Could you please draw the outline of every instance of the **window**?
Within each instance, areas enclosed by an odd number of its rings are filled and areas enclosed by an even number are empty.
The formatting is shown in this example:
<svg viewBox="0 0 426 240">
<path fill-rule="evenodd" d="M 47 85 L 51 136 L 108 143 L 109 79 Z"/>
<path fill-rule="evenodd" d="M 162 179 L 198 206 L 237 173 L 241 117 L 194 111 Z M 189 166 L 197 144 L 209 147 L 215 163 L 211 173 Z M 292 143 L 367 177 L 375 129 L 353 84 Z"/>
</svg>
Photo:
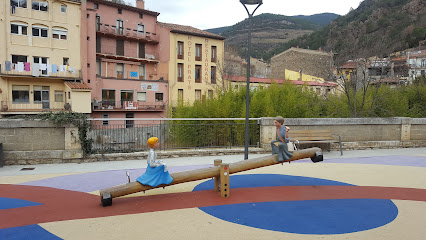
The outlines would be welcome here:
<svg viewBox="0 0 426 240">
<path fill-rule="evenodd" d="M 10 0 L 11 7 L 12 6 L 23 8 L 27 8 L 27 0 Z"/>
<path fill-rule="evenodd" d="M 118 14 L 122 14 L 122 9 L 118 9 Z"/>
<path fill-rule="evenodd" d="M 202 45 L 200 44 L 196 44 L 195 49 L 196 53 L 195 51 L 195 60 L 198 61 L 202 61 Z"/>
<path fill-rule="evenodd" d="M 32 9 L 34 10 L 43 11 L 47 12 L 48 10 L 48 2 L 44 2 L 32 1 Z"/>
<path fill-rule="evenodd" d="M 52 30 L 52 37 L 55 39 L 67 40 L 67 30 L 53 29 Z"/>
<path fill-rule="evenodd" d="M 115 106 L 115 90 L 102 90 L 102 99 L 103 105 L 110 106 Z"/>
<path fill-rule="evenodd" d="M 178 89 L 178 101 L 179 103 L 183 103 L 183 89 Z"/>
<path fill-rule="evenodd" d="M 195 100 L 197 101 L 201 101 L 201 90 L 200 89 L 196 89 L 195 92 Z"/>
<path fill-rule="evenodd" d="M 139 18 L 142 19 L 143 19 L 143 14 L 141 13 L 139 13 Z"/>
<path fill-rule="evenodd" d="M 27 25 L 14 23 L 11 23 L 11 32 L 12 34 L 23 35 L 27 35 L 27 29 L 28 29 Z"/>
<path fill-rule="evenodd" d="M 143 58 L 147 57 L 145 55 L 145 43 L 141 42 L 139 42 L 138 47 L 138 56 L 139 58 Z"/>
<path fill-rule="evenodd" d="M 116 78 L 123 78 L 124 76 L 124 64 L 122 63 L 116 63 Z"/>
<path fill-rule="evenodd" d="M 69 58 L 64 57 L 63 60 L 63 65 L 69 65 Z"/>
<path fill-rule="evenodd" d="M 146 76 L 145 68 L 145 64 L 141 64 L 143 65 L 138 66 L 139 74 L 139 79 L 143 80 L 144 78 L 145 80 L 144 76 Z"/>
<path fill-rule="evenodd" d="M 196 65 L 195 68 L 195 81 L 196 83 L 200 83 L 202 82 L 201 79 L 201 65 Z"/>
<path fill-rule="evenodd" d="M 12 63 L 16 63 L 15 64 L 19 62 L 27 62 L 27 56 L 19 55 L 12 55 Z"/>
<path fill-rule="evenodd" d="M 42 74 L 40 75 L 47 75 L 48 72 L 47 71 L 48 58 L 44 57 L 33 57 L 33 63 L 37 63 L 41 65 L 46 65 L 46 69 L 44 66 L 40 66 L 40 69 L 42 69 Z M 44 69 L 46 70 L 43 70 Z"/>
<path fill-rule="evenodd" d="M 177 81 L 180 82 L 184 82 L 183 75 L 184 67 L 183 63 L 178 63 L 177 76 Z"/>
<path fill-rule="evenodd" d="M 216 54 L 217 48 L 216 46 L 212 46 L 211 51 L 211 62 L 216 62 L 217 58 L 217 52 Z"/>
<path fill-rule="evenodd" d="M 216 84 L 216 67 L 212 66 L 211 69 L 211 84 Z"/>
<path fill-rule="evenodd" d="M 123 56 L 124 56 L 124 40 L 120 39 L 116 39 L 116 55 Z"/>
<path fill-rule="evenodd" d="M 66 13 L 67 11 L 67 6 L 65 5 L 61 5 L 61 11 L 62 13 Z"/>
<path fill-rule="evenodd" d="M 184 43 L 179 41 L 178 43 L 177 54 L 178 59 L 183 59 L 184 57 Z"/>
<path fill-rule="evenodd" d="M 124 34 L 124 24 L 123 20 L 119 19 L 117 19 L 116 22 L 116 33 L 122 35 Z"/>
<path fill-rule="evenodd" d="M 146 92 L 137 92 L 137 101 L 146 102 L 147 98 L 147 96 Z"/>
<path fill-rule="evenodd" d="M 12 85 L 12 99 L 13 103 L 29 103 L 29 87 L 28 85 L 24 86 L 18 85 Z"/>
<path fill-rule="evenodd" d="M 126 120 L 126 128 L 133 128 L 134 126 L 134 120 Z M 134 117 L 134 113 L 126 113 L 126 119 L 129 118 L 129 119 L 133 119 Z"/>
<path fill-rule="evenodd" d="M 145 31 L 144 30 L 144 25 L 141 23 L 137 25 L 137 29 L 138 35 L 143 35 Z"/>
<path fill-rule="evenodd" d="M 134 101 L 134 92 L 131 90 L 121 90 L 121 96 L 120 94 L 121 99 L 121 103 L 123 107 L 123 102 L 126 101 Z"/>
<path fill-rule="evenodd" d="M 32 29 L 32 36 L 36 37 L 40 37 L 47 38 L 48 36 L 48 29 L 47 27 L 39 26 L 33 26 Z"/>
<path fill-rule="evenodd" d="M 55 90 L 55 102 L 64 102 L 64 95 L 63 91 L 61 91 Z"/>
<path fill-rule="evenodd" d="M 103 120 L 102 123 L 102 125 L 109 125 L 109 121 L 107 120 Z M 107 119 L 109 118 L 109 114 L 102 114 L 102 118 Z"/>
<path fill-rule="evenodd" d="M 100 36 L 96 36 L 96 53 L 101 53 L 101 42 L 102 44 L 101 38 Z"/>
<path fill-rule="evenodd" d="M 96 31 L 101 31 L 101 24 L 102 26 L 101 21 L 101 15 L 100 17 L 97 13 L 96 16 L 95 20 L 96 26 Z"/>
<path fill-rule="evenodd" d="M 101 59 L 97 59 L 96 62 L 96 75 L 98 76 L 102 76 L 102 70 L 101 63 L 102 63 Z"/>
<path fill-rule="evenodd" d="M 163 102 L 163 93 L 155 93 L 155 101 L 158 102 Z"/>
<path fill-rule="evenodd" d="M 94 3 L 94 7 L 92 8 L 96 9 L 99 9 L 99 7 L 97 3 Z"/>
<path fill-rule="evenodd" d="M 213 90 L 208 90 L 208 99 L 213 99 Z"/>
</svg>

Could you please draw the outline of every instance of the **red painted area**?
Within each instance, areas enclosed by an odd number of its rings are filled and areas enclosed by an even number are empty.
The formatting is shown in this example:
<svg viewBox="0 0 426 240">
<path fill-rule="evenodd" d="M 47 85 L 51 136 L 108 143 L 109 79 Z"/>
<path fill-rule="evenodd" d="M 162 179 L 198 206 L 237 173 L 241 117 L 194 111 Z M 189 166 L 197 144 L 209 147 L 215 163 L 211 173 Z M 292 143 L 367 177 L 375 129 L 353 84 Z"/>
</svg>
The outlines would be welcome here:
<svg viewBox="0 0 426 240">
<path fill-rule="evenodd" d="M 44 187 L 13 185 L 0 185 L 0 197 L 16 198 L 41 203 L 45 205 L 1 210 L 0 219 L 7 219 L 7 221 L 0 221 L 0 229 L 49 222 L 78 219 L 102 217 L 159 211 L 223 205 L 256 202 L 287 201 L 331 199 L 387 199 L 421 201 L 426 201 L 426 189 L 383 187 L 339 186 L 288 186 L 232 189 L 232 198 L 223 198 L 213 190 L 134 197 L 113 199 L 113 206 L 103 208 L 100 204 L 100 197 L 92 194 L 78 192 Z"/>
</svg>

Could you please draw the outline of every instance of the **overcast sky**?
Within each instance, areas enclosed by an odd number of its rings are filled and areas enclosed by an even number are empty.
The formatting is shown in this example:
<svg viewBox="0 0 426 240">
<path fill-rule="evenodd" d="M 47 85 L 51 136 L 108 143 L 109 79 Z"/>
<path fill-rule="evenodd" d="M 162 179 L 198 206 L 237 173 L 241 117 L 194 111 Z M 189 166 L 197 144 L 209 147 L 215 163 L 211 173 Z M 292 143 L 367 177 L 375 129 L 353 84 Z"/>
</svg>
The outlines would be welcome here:
<svg viewBox="0 0 426 240">
<path fill-rule="evenodd" d="M 145 0 L 145 8 L 152 11 L 159 12 L 158 21 L 192 26 L 201 29 L 205 29 L 229 26 L 233 25 L 247 18 L 248 14 L 239 0 Z M 342 15 L 347 14 L 351 8 L 357 8 L 362 0 L 297 0 L 293 1 L 287 0 L 263 0 L 263 4 L 256 10 L 255 15 L 263 13 L 272 13 L 290 16 L 299 15 L 310 15 L 327 12 Z M 135 6 L 135 0 L 124 0 L 134 6 Z M 248 10 L 254 10 L 254 7 Z"/>
</svg>

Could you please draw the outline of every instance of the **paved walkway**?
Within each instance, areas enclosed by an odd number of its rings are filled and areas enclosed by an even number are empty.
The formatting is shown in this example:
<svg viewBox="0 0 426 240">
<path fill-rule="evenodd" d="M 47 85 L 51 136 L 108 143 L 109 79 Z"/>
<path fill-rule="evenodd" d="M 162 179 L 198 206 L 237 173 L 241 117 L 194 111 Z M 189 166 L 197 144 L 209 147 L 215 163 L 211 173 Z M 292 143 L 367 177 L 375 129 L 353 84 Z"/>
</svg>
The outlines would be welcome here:
<svg viewBox="0 0 426 240">
<path fill-rule="evenodd" d="M 289 164 L 269 166 L 232 175 L 230 179 L 231 198 L 222 198 L 212 190 L 212 180 L 196 181 L 129 195 L 122 198 L 114 199 L 112 207 L 101 207 L 98 190 L 127 182 L 126 172 L 130 173 L 132 182 L 145 171 L 146 161 L 137 160 L 72 164 L 56 164 L 13 166 L 0 167 L 0 239 L 220 239 L 224 238 L 237 239 L 424 239 L 426 232 L 424 225 L 426 221 L 426 148 L 371 150 L 345 151 L 342 157 L 339 152 L 324 152 L 324 162 L 314 164 L 308 159 L 296 161 Z M 243 160 L 243 155 L 193 157 L 162 159 L 168 164 L 170 173 L 212 166 L 214 159 L 222 159 L 225 164 Z M 252 154 L 249 159 L 265 156 L 270 154 Z"/>
</svg>

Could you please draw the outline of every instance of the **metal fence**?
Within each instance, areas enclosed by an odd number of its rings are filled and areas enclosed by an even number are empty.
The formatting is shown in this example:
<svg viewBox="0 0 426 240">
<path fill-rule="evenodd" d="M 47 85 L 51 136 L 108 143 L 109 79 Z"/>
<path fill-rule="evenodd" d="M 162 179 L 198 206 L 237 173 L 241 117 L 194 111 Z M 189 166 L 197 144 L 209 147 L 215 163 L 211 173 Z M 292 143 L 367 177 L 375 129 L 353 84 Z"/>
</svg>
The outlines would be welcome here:
<svg viewBox="0 0 426 240">
<path fill-rule="evenodd" d="M 220 148 L 244 147 L 245 138 L 245 123 L 244 119 L 92 119 L 92 127 L 89 136 L 93 141 L 93 145 L 92 149 L 93 153 L 134 152 L 148 150 L 147 143 L 147 139 L 151 137 L 158 137 L 160 142 L 160 150 L 185 149 Z M 250 132 L 249 147 L 259 147 L 260 141 L 260 119 L 251 119 L 249 124 Z"/>
</svg>

